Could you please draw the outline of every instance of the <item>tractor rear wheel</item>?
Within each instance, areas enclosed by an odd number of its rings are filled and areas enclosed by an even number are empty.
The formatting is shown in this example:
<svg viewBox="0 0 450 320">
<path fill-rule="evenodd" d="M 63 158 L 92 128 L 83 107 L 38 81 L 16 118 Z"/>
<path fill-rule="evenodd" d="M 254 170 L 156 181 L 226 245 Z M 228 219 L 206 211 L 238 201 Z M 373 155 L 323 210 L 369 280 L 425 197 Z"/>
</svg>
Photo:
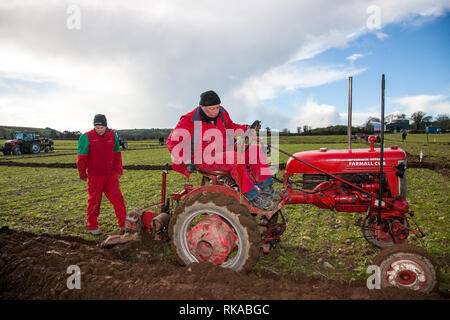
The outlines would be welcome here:
<svg viewBox="0 0 450 320">
<path fill-rule="evenodd" d="M 185 265 L 198 262 L 208 262 L 238 271 L 250 271 L 259 258 L 261 238 L 257 229 L 257 222 L 250 214 L 248 208 L 238 203 L 235 198 L 216 192 L 211 193 L 198 194 L 187 200 L 178 207 L 170 221 L 169 228 L 169 236 L 175 253 L 180 264 Z"/>
<path fill-rule="evenodd" d="M 373 263 L 380 267 L 381 283 L 382 288 L 395 286 L 396 287 L 427 293 L 431 292 L 438 288 L 440 275 L 439 270 L 434 260 L 428 252 L 423 248 L 407 244 L 400 244 L 389 247 L 383 250 L 373 259 Z"/>
</svg>

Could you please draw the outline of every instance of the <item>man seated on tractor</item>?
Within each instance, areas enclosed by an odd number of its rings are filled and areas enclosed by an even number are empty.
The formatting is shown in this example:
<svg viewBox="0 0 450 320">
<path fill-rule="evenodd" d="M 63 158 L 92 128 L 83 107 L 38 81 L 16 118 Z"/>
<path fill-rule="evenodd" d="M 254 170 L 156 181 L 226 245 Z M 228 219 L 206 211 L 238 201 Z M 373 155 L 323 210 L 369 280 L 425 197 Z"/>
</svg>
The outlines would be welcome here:
<svg viewBox="0 0 450 320">
<path fill-rule="evenodd" d="M 252 148 L 253 152 L 249 152 L 250 148 L 240 154 L 235 146 L 230 147 L 229 143 L 234 144 L 234 140 L 230 136 L 231 129 L 245 133 L 248 129 L 259 130 L 259 120 L 255 121 L 251 126 L 235 124 L 231 119 L 227 111 L 220 105 L 221 101 L 218 95 L 213 91 L 208 91 L 201 94 L 199 106 L 181 117 L 176 127 L 168 137 L 166 144 L 172 156 L 173 162 L 173 169 L 189 177 L 191 173 L 197 169 L 205 173 L 224 172 L 231 177 L 242 189 L 241 191 L 254 207 L 264 210 L 271 210 L 277 201 L 281 199 L 278 192 L 274 192 L 272 175 L 265 155 L 258 146 Z"/>
</svg>

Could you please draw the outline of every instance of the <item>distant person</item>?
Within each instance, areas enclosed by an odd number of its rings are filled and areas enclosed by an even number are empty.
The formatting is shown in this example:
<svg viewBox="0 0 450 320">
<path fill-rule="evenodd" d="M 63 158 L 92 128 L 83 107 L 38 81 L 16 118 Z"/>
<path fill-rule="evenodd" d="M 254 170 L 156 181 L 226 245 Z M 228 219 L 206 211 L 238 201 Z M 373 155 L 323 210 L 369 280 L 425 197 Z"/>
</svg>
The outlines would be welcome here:
<svg viewBox="0 0 450 320">
<path fill-rule="evenodd" d="M 113 206 L 121 232 L 123 233 L 126 215 L 126 209 L 123 196 L 119 186 L 119 179 L 123 174 L 121 153 L 118 135 L 112 130 L 107 127 L 107 121 L 105 115 L 97 114 L 94 118 L 94 129 L 85 133 L 79 138 L 78 145 L 78 155 L 77 166 L 80 179 L 84 181 L 88 180 L 87 189 L 89 195 L 87 205 L 87 225 L 92 235 L 101 235 L 101 231 L 98 227 L 98 218 L 100 210 L 102 195 L 104 193 Z"/>
<path fill-rule="evenodd" d="M 402 141 L 405 142 L 406 142 L 407 132 L 408 131 L 404 129 L 403 128 L 401 132 L 402 134 Z"/>
</svg>

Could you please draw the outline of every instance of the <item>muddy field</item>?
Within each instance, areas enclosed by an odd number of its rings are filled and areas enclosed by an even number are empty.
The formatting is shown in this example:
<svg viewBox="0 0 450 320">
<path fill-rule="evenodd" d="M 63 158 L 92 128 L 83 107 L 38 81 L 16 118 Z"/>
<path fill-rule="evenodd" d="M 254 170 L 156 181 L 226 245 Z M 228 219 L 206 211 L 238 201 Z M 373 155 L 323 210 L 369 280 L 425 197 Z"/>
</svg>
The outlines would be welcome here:
<svg viewBox="0 0 450 320">
<path fill-rule="evenodd" d="M 396 289 L 368 290 L 363 282 L 356 283 L 329 281 L 298 275 L 294 276 L 269 273 L 239 273 L 205 264 L 195 264 L 185 267 L 179 266 L 174 259 L 165 256 L 169 243 L 144 238 L 142 242 L 137 242 L 116 246 L 111 249 L 101 249 L 97 242 L 84 240 L 79 238 L 44 235 L 16 232 L 5 227 L 0 230 L 0 299 L 104 299 L 217 300 L 310 300 L 355 299 L 359 300 L 388 299 L 411 299 L 432 300 L 449 299 L 448 294 L 441 292 L 426 294 Z M 68 279 L 74 274 L 66 272 L 71 265 L 79 266 L 81 272 L 80 289 L 68 289 Z"/>
</svg>

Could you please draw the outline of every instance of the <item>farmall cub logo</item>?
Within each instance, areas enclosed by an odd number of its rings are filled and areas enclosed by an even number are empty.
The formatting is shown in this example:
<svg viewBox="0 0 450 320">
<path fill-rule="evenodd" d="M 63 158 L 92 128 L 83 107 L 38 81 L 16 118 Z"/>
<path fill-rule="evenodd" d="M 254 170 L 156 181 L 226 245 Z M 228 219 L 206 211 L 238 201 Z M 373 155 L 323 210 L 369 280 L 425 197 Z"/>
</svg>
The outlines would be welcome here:
<svg viewBox="0 0 450 320">
<path fill-rule="evenodd" d="M 351 159 L 347 160 L 348 162 L 348 166 L 351 167 L 359 166 L 362 167 L 379 167 L 380 165 L 380 159 L 372 159 L 369 158 L 365 159 Z M 384 162 L 383 160 L 383 166 L 387 165 L 386 164 L 385 160 Z"/>
</svg>

